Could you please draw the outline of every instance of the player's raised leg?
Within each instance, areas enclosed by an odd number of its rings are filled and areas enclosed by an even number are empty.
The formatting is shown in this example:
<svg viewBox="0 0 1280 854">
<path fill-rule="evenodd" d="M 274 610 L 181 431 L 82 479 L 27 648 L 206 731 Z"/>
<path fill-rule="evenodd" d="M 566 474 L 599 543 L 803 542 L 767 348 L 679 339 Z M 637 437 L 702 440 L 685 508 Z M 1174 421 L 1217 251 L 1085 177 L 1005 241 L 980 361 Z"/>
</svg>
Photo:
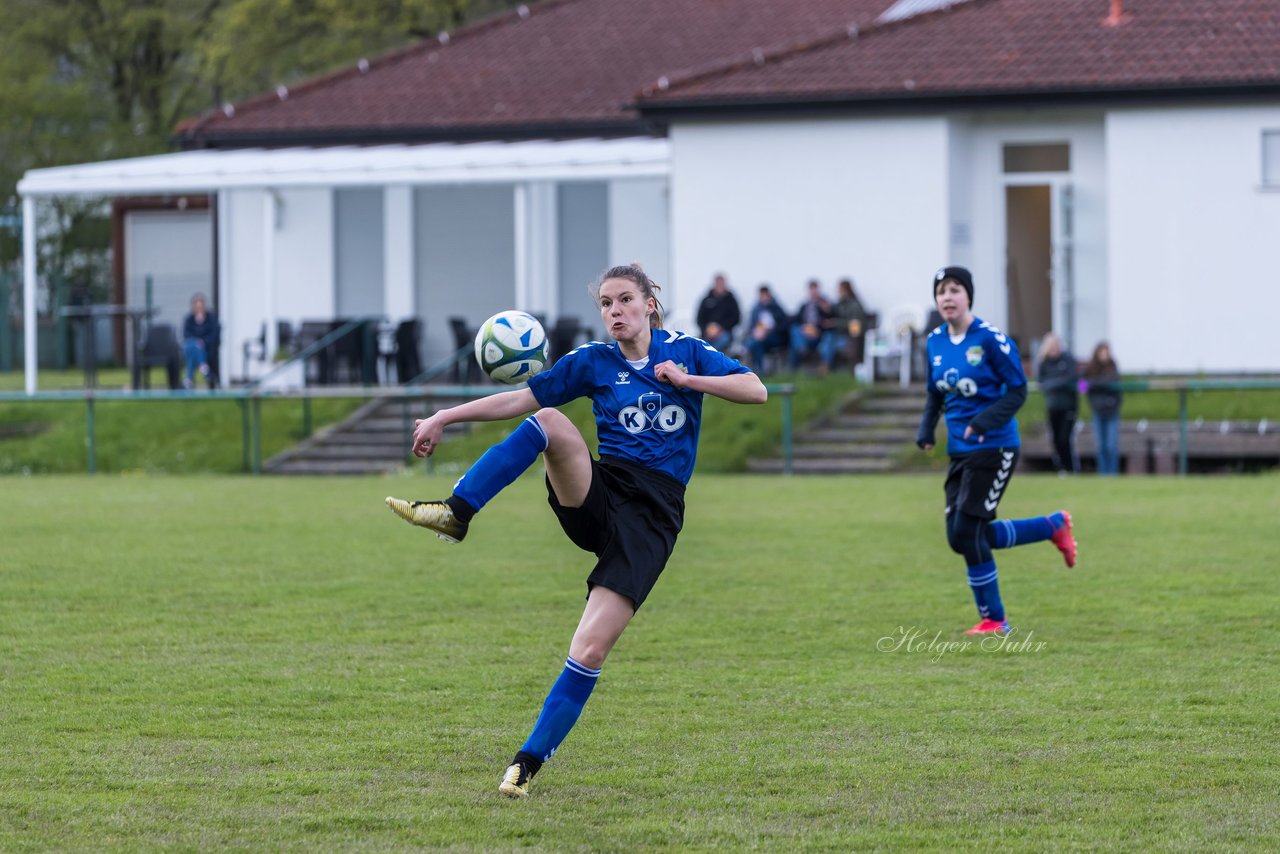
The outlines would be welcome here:
<svg viewBox="0 0 1280 854">
<path fill-rule="evenodd" d="M 1014 520 L 993 520 L 987 528 L 987 536 L 990 546 L 995 549 L 1002 549 L 1046 540 L 1050 540 L 1061 553 L 1067 567 L 1074 567 L 1077 556 L 1077 544 L 1074 537 L 1071 515 L 1064 509 L 1045 516 Z"/>
<path fill-rule="evenodd" d="M 548 446 L 548 438 L 536 415 L 526 419 L 507 438 L 490 448 L 457 482 L 450 497 L 442 501 L 410 501 L 388 497 L 385 502 L 395 513 L 411 523 L 433 530 L 440 538 L 450 542 L 459 542 L 465 537 L 470 520 L 483 506 L 527 469 Z"/>
</svg>

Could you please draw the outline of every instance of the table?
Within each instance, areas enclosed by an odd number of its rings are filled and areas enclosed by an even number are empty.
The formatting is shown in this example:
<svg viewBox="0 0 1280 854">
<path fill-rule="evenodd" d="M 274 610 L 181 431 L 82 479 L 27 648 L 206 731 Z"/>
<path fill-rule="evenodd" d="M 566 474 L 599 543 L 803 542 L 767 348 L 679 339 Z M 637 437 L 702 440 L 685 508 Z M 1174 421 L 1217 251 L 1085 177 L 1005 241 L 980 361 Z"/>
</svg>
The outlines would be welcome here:
<svg viewBox="0 0 1280 854">
<path fill-rule="evenodd" d="M 78 321 L 84 331 L 81 357 L 85 374 L 85 388 L 96 388 L 96 319 L 103 317 L 124 317 L 130 321 L 131 335 L 126 347 L 126 363 L 131 377 L 136 377 L 138 352 L 142 339 L 142 321 L 158 313 L 159 309 L 115 304 L 90 304 L 63 307 L 60 312 L 62 316 Z"/>
</svg>

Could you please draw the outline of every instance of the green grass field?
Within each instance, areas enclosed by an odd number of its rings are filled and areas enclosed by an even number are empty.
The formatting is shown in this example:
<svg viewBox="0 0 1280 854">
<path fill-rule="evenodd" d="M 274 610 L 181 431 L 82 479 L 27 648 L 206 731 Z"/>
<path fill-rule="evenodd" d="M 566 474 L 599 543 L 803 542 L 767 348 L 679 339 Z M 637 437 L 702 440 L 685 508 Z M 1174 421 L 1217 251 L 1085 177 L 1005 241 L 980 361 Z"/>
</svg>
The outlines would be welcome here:
<svg viewBox="0 0 1280 854">
<path fill-rule="evenodd" d="M 495 786 L 562 664 L 592 562 L 558 532 L 537 477 L 525 476 L 484 511 L 465 544 L 450 547 L 394 518 L 381 504 L 385 493 L 427 498 L 447 493 L 451 478 L 419 475 L 353 480 L 130 476 L 6 478 L 0 496 L 5 532 L 0 564 L 0 850 L 682 850 L 1017 850 L 1242 851 L 1280 848 L 1280 769 L 1275 758 L 1280 681 L 1276 679 L 1278 478 L 1100 479 L 1018 475 L 1001 509 L 1010 518 L 1069 505 L 1076 517 L 1082 563 L 1068 572 L 1047 543 L 999 553 L 1003 594 L 1017 632 L 1002 650 L 962 644 L 975 616 L 961 561 L 944 546 L 937 475 L 823 479 L 699 475 L 690 487 L 687 526 L 668 571 L 612 655 L 584 717 L 523 802 L 502 799 Z"/>
</svg>

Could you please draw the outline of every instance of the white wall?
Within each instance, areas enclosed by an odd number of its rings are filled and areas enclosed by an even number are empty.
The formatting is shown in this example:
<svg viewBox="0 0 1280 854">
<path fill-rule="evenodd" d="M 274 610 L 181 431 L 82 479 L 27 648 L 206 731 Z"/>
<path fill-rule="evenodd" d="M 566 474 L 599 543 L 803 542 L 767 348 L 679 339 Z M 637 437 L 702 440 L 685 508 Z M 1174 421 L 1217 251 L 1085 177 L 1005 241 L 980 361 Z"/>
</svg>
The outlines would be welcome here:
<svg viewBox="0 0 1280 854">
<path fill-rule="evenodd" d="M 262 192 L 255 190 L 231 190 L 220 193 L 220 228 L 221 258 L 219 268 L 220 280 L 220 316 L 223 326 L 222 359 L 222 375 L 224 379 L 244 377 L 243 342 L 259 334 L 265 315 L 263 291 L 263 209 Z"/>
<path fill-rule="evenodd" d="M 423 186 L 415 189 L 416 277 L 416 312 L 423 320 L 425 369 L 431 367 L 456 350 L 448 319 L 461 315 L 472 330 L 492 314 L 513 306 L 515 299 L 515 213 L 514 188 L 511 184 Z"/>
<path fill-rule="evenodd" d="M 1272 327 L 1280 308 L 1280 287 L 1275 283 L 1280 264 L 1280 193 L 1261 189 L 1261 130 L 1280 128 L 1280 107 L 1225 107 L 1137 109 L 1112 112 L 1107 119 L 1109 220 L 1111 324 L 1108 331 L 1118 363 L 1124 371 L 1280 371 L 1280 353 L 1273 343 Z"/>
<path fill-rule="evenodd" d="M 274 232 L 274 262 L 271 269 L 275 317 L 298 325 L 302 320 L 332 318 L 336 309 L 333 234 L 333 196 L 329 188 L 278 191 Z M 244 374 L 243 341 L 258 337 L 267 314 L 266 226 L 264 220 L 265 189 L 226 190 L 225 243 L 225 263 L 222 271 L 223 377 L 241 378 Z"/>
<path fill-rule="evenodd" d="M 366 188 L 342 188 L 334 191 L 335 300 L 338 316 L 383 315 L 385 303 L 384 284 L 385 239 L 383 224 L 384 202 L 382 187 Z"/>
<path fill-rule="evenodd" d="M 334 231 L 333 191 L 329 188 L 283 190 L 279 192 L 281 202 L 275 252 L 275 289 L 278 318 L 289 320 L 295 324 L 307 319 L 329 319 L 337 316 L 333 235 Z"/>
<path fill-rule="evenodd" d="M 649 277 L 661 286 L 660 300 L 669 314 L 672 308 L 671 267 L 671 242 L 668 182 L 666 178 L 616 179 L 610 182 L 608 204 L 608 266 L 640 261 Z M 585 296 L 585 287 L 578 286 L 575 306 L 583 305 L 582 311 L 565 312 L 580 315 L 596 337 L 604 335 L 602 322 Z M 693 328 L 691 315 L 683 326 Z M 697 308 L 684 306 L 687 314 Z"/>
<path fill-rule="evenodd" d="M 671 184 L 672 288 L 668 305 L 679 326 L 692 329 L 695 310 L 715 271 L 725 271 L 746 312 L 754 302 L 756 286 L 768 281 L 786 310 L 795 311 L 810 277 L 819 277 L 830 294 L 839 278 L 851 275 L 868 309 L 886 311 L 905 303 L 927 308 L 930 303 L 929 276 L 947 260 L 949 249 L 948 130 L 946 121 L 935 116 L 871 119 L 800 120 L 721 124 L 683 124 L 672 127 L 673 155 Z"/>
</svg>

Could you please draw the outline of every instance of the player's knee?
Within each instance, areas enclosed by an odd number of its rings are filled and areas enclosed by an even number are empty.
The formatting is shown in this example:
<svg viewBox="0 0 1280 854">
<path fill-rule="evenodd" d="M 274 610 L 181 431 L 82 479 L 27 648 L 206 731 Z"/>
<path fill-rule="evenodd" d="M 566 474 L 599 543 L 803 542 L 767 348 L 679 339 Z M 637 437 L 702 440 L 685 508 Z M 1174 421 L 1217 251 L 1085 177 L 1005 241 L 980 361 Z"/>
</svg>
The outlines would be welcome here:
<svg viewBox="0 0 1280 854">
<path fill-rule="evenodd" d="M 980 556 L 975 553 L 975 546 L 982 533 L 983 520 L 960 512 L 948 526 L 948 544 L 955 553 L 962 555 L 971 563 L 975 562 Z"/>
<path fill-rule="evenodd" d="M 550 439 L 554 435 L 561 434 L 566 428 L 576 430 L 571 421 L 561 412 L 554 408 L 546 407 L 537 411 L 533 416 Z"/>
<path fill-rule="evenodd" d="M 593 669 L 601 669 L 609 651 L 608 646 L 590 639 L 581 639 L 575 638 L 570 650 L 570 656 L 577 662 L 585 667 Z"/>
</svg>

